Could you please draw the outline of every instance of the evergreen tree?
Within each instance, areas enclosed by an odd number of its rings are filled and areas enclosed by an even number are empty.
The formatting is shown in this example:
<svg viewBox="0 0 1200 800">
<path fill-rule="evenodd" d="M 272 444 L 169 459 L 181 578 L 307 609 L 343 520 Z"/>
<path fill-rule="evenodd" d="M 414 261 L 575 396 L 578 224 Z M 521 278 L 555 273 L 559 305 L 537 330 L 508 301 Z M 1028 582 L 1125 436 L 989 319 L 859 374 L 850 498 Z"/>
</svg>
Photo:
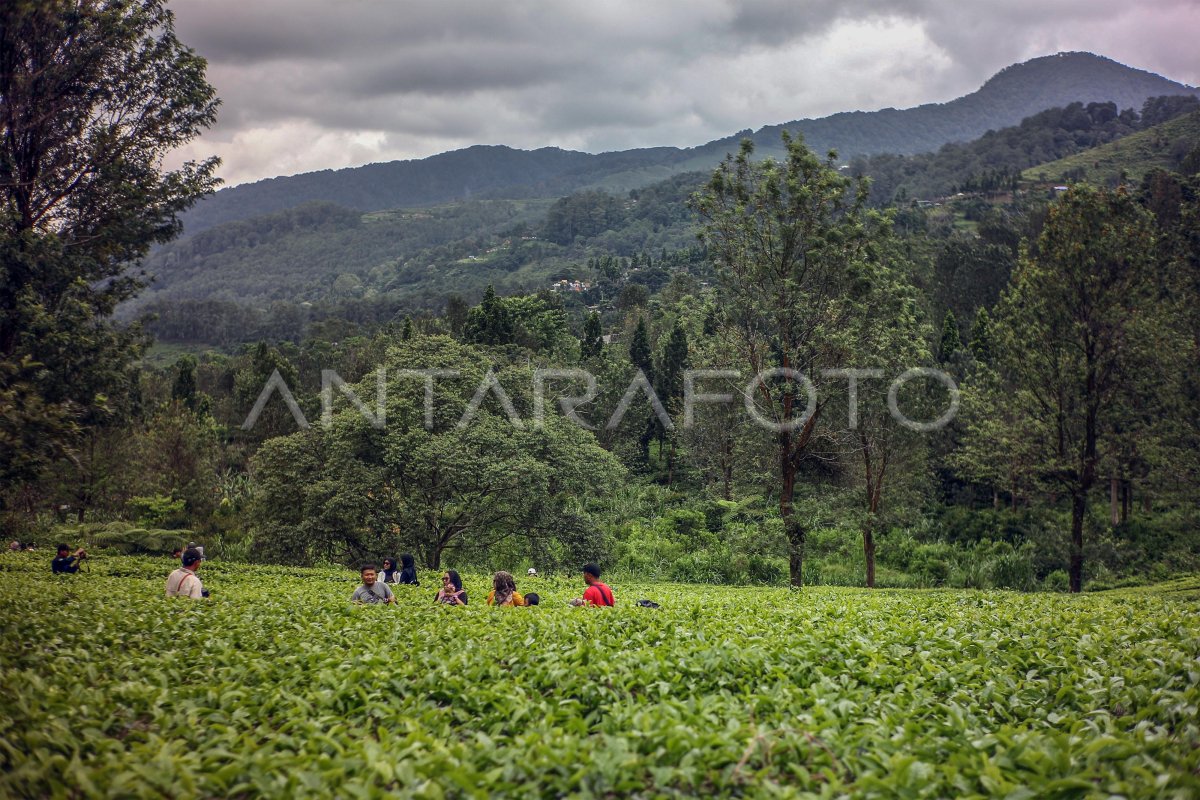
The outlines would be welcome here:
<svg viewBox="0 0 1200 800">
<path fill-rule="evenodd" d="M 663 354 L 661 376 L 659 387 L 660 399 L 665 403 L 674 400 L 681 400 L 683 396 L 683 373 L 689 368 L 688 349 L 688 341 L 686 333 L 682 326 L 677 322 L 673 328 Z"/>
<path fill-rule="evenodd" d="M 185 355 L 176 362 L 175 369 L 176 374 L 172 390 L 173 399 L 180 401 L 190 410 L 196 411 L 196 361 L 191 355 Z"/>
<path fill-rule="evenodd" d="M 939 358 L 943 364 L 949 362 L 962 347 L 958 324 L 952 311 L 947 311 L 944 318 L 938 350 Z"/>
<path fill-rule="evenodd" d="M 655 374 L 648 331 L 644 318 L 640 318 L 630 343 L 629 354 L 630 361 L 634 368 L 642 371 L 651 386 L 655 386 Z M 648 465 L 650 461 L 649 446 L 651 441 L 658 433 L 661 426 L 656 415 L 652 414 L 647 419 L 645 427 L 638 438 L 642 461 Z"/>
<path fill-rule="evenodd" d="M 489 284 L 480 305 L 470 310 L 464 328 L 464 337 L 468 342 L 491 345 L 510 343 L 513 339 L 514 325 L 508 308 L 503 299 L 497 297 L 493 286 Z"/>
<path fill-rule="evenodd" d="M 991 321 L 986 307 L 979 307 L 971 329 L 969 348 L 975 359 L 982 364 L 990 362 L 992 350 L 991 339 Z"/>
<path fill-rule="evenodd" d="M 581 358 L 585 360 L 599 356 L 603 349 L 603 336 L 600 315 L 593 311 L 586 317 L 582 336 L 580 340 Z"/>
<path fill-rule="evenodd" d="M 642 370 L 648 379 L 653 383 L 654 371 L 648 332 L 644 318 L 639 318 L 629 348 L 629 359 L 634 368 Z"/>
</svg>

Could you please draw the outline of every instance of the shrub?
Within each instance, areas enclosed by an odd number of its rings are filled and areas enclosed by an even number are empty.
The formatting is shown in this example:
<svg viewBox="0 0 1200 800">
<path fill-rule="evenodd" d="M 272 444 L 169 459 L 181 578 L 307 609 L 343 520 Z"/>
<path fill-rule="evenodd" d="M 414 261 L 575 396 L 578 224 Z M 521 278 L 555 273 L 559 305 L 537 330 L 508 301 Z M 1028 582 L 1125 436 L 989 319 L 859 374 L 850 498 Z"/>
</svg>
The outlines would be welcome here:
<svg viewBox="0 0 1200 800">
<path fill-rule="evenodd" d="M 189 530 L 172 530 L 129 528 L 125 525 L 118 527 L 110 524 L 90 537 L 91 546 L 112 549 L 127 555 L 170 555 L 174 550 L 183 548 L 195 534 Z"/>
<path fill-rule="evenodd" d="M 1044 591 L 1053 592 L 1067 592 L 1069 588 L 1069 577 L 1066 571 L 1059 569 L 1048 574 L 1043 580 L 1042 586 Z"/>
<path fill-rule="evenodd" d="M 132 515 L 147 527 L 163 529 L 184 527 L 188 522 L 186 510 L 186 502 L 182 499 L 175 499 L 169 496 L 154 495 L 133 497 L 128 501 L 127 505 Z"/>
<path fill-rule="evenodd" d="M 954 552 L 954 547 L 941 543 L 932 543 L 917 546 L 913 551 L 910 560 L 910 571 L 926 585 L 935 586 L 945 585 L 949 579 Z"/>
<path fill-rule="evenodd" d="M 1007 552 L 1000 552 L 987 561 L 990 582 L 993 587 L 1027 591 L 1033 590 L 1036 585 L 1030 546 L 1024 546 L 1015 550 L 1006 547 Z"/>
</svg>

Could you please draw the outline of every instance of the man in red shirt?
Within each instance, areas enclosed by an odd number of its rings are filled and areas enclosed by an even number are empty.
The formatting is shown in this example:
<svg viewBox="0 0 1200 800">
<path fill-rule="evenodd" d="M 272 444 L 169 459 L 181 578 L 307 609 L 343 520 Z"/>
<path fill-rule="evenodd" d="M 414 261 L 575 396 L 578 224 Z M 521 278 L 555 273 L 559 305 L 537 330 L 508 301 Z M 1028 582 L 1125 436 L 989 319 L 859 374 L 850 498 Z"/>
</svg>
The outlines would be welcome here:
<svg viewBox="0 0 1200 800">
<path fill-rule="evenodd" d="M 583 566 L 583 574 L 584 580 L 588 587 L 581 598 L 577 598 L 571 601 L 572 605 L 578 606 L 582 605 L 595 606 L 615 606 L 615 599 L 611 589 L 605 584 L 599 580 L 601 572 L 597 565 L 590 563 Z"/>
</svg>

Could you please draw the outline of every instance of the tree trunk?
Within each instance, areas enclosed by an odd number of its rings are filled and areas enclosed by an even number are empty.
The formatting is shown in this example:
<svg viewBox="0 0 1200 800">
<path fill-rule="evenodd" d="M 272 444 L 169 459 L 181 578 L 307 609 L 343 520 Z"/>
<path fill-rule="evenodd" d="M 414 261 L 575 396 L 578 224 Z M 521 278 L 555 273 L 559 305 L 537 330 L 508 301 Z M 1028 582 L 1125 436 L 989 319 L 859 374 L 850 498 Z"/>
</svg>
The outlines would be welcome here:
<svg viewBox="0 0 1200 800">
<path fill-rule="evenodd" d="M 796 470 L 789 457 L 789 448 L 781 448 L 781 466 L 782 488 L 780 498 L 780 512 L 789 546 L 789 569 L 791 585 L 798 588 L 803 587 L 803 565 L 805 538 L 804 528 L 795 517 L 793 505 Z"/>
<path fill-rule="evenodd" d="M 1121 504 L 1121 523 L 1127 523 L 1130 517 L 1132 502 L 1132 479 L 1122 481 Z"/>
<path fill-rule="evenodd" d="M 876 546 L 871 525 L 869 523 L 863 527 L 863 542 L 866 567 L 866 584 L 867 588 L 875 588 L 875 550 Z"/>
<path fill-rule="evenodd" d="M 1110 515 L 1111 525 L 1115 527 L 1120 524 L 1120 513 L 1119 496 L 1120 492 L 1118 476 L 1114 473 L 1110 478 Z"/>
<path fill-rule="evenodd" d="M 731 490 L 733 465 L 732 441 L 727 439 L 723 445 L 722 473 L 723 487 L 723 498 L 728 501 L 732 499 L 732 488 Z"/>
<path fill-rule="evenodd" d="M 674 473 L 676 448 L 676 441 L 674 435 L 672 435 L 670 447 L 668 451 L 668 465 L 667 482 L 666 484 L 668 489 L 672 486 Z"/>
<path fill-rule="evenodd" d="M 993 487 L 992 492 L 992 506 L 994 510 L 998 510 L 1000 506 L 1000 501 L 998 489 L 995 487 Z"/>
<path fill-rule="evenodd" d="M 1083 559 L 1083 526 L 1086 513 L 1087 501 L 1087 496 L 1085 491 L 1076 490 L 1072 499 L 1072 535 L 1069 571 L 1069 582 L 1070 592 L 1075 593 L 1081 592 L 1082 586 Z"/>
</svg>

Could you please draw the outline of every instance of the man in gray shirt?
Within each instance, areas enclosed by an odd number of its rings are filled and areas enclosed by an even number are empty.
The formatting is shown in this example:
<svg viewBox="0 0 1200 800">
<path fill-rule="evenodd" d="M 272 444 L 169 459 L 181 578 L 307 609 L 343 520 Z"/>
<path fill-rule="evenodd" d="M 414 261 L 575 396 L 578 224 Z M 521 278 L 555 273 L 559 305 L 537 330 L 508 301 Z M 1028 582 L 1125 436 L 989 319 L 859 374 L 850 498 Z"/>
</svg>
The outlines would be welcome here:
<svg viewBox="0 0 1200 800">
<path fill-rule="evenodd" d="M 386 584 L 377 580 L 377 567 L 373 564 L 365 564 L 361 569 L 362 584 L 355 590 L 351 598 L 352 603 L 385 603 L 392 604 L 396 603 L 394 594 Z"/>
</svg>

